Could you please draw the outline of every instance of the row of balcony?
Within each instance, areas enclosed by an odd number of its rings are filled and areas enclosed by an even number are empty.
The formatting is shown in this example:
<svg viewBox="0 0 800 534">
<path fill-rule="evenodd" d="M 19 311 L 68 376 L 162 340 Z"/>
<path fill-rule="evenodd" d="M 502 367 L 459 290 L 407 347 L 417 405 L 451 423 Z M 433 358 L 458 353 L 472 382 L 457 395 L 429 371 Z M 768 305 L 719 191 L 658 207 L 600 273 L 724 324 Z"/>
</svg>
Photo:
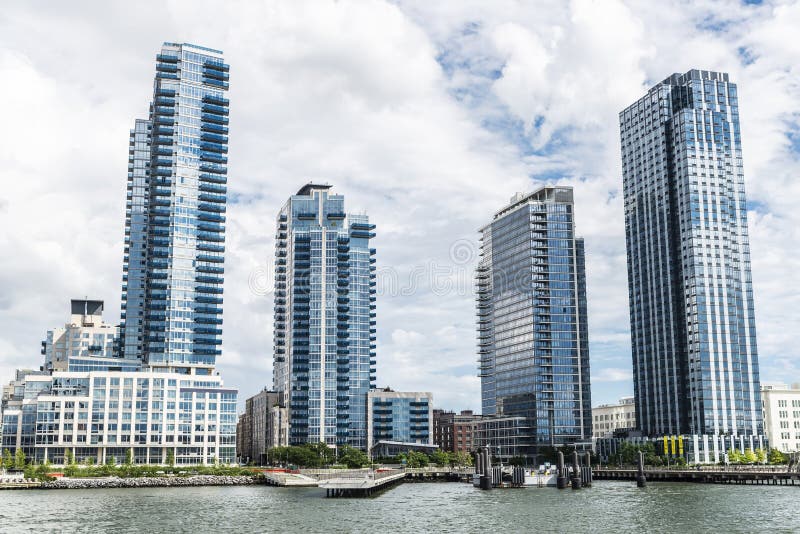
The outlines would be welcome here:
<svg viewBox="0 0 800 534">
<path fill-rule="evenodd" d="M 216 95 L 212 94 L 207 94 L 203 97 L 202 101 L 208 103 L 216 104 L 224 106 L 228 106 L 230 102 L 229 100 L 221 96 Z"/>
<path fill-rule="evenodd" d="M 229 114 L 229 110 L 227 106 L 218 105 L 210 103 L 203 103 L 201 107 L 201 111 L 204 112 L 213 113 L 219 115 L 226 116 Z"/>
<path fill-rule="evenodd" d="M 213 85 L 222 89 L 228 89 L 230 84 L 226 81 L 223 81 L 211 76 L 204 74 L 203 79 L 202 78 L 203 83 L 207 83 L 208 84 Z"/>
<path fill-rule="evenodd" d="M 224 253 L 225 249 L 224 245 L 219 245 L 201 241 L 196 244 L 197 250 L 209 252 L 215 252 Z"/>
<path fill-rule="evenodd" d="M 228 135 L 229 131 L 226 125 L 205 121 L 201 123 L 201 132 L 207 132 L 216 134 L 221 135 Z"/>
<path fill-rule="evenodd" d="M 201 141 L 205 141 L 210 142 L 226 144 L 228 143 L 228 138 L 227 136 L 214 133 L 210 132 L 202 132 L 200 137 Z"/>
<path fill-rule="evenodd" d="M 225 175 L 221 175 L 202 173 L 198 176 L 201 182 L 205 182 L 219 184 L 227 184 L 227 178 Z"/>
<path fill-rule="evenodd" d="M 211 162 L 221 164 L 227 164 L 228 162 L 227 158 L 221 152 L 219 153 L 215 152 L 201 151 L 200 156 L 201 166 L 203 162 Z"/>
<path fill-rule="evenodd" d="M 210 297 L 201 295 L 195 296 L 195 302 L 203 304 L 223 304 L 223 298 L 219 297 Z"/>
<path fill-rule="evenodd" d="M 199 212 L 197 216 L 199 220 L 204 221 L 224 223 L 226 220 L 225 216 L 214 213 L 203 212 Z M 167 220 L 167 225 L 169 224 Z"/>
<path fill-rule="evenodd" d="M 198 254 L 195 258 L 199 261 L 203 261 L 213 263 L 223 263 L 225 259 L 221 256 L 217 256 L 205 254 Z"/>
<path fill-rule="evenodd" d="M 227 167 L 213 163 L 207 163 L 201 162 L 199 168 L 201 172 L 215 173 L 222 174 L 227 174 Z"/>
<path fill-rule="evenodd" d="M 220 233 L 198 232 L 197 237 L 198 240 L 211 242 L 222 243 L 225 241 L 225 237 Z"/>
<path fill-rule="evenodd" d="M 223 312 L 221 308 L 207 306 L 205 307 L 195 307 L 195 313 L 199 314 L 216 315 L 221 315 Z M 194 319 L 198 321 L 198 318 Z"/>
<path fill-rule="evenodd" d="M 194 269 L 198 272 L 213 274 L 224 274 L 224 267 L 220 266 L 212 265 L 197 265 Z"/>
<path fill-rule="evenodd" d="M 201 115 L 201 120 L 204 122 L 208 122 L 217 124 L 226 125 L 230 122 L 227 116 L 204 112 Z"/>
<path fill-rule="evenodd" d="M 228 147 L 224 144 L 208 142 L 201 142 L 200 147 L 202 151 L 212 152 L 215 153 L 224 154 L 228 152 Z M 201 155 L 202 158 L 202 152 Z"/>
</svg>

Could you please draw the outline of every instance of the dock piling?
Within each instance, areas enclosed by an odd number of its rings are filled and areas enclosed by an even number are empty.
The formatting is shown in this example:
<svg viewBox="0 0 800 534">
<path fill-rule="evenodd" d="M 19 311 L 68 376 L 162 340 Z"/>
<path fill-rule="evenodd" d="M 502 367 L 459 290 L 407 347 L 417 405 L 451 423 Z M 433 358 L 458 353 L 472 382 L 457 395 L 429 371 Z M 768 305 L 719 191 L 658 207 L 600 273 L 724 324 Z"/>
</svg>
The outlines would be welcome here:
<svg viewBox="0 0 800 534">
<path fill-rule="evenodd" d="M 638 467 L 637 474 L 636 478 L 637 486 L 638 487 L 642 488 L 646 486 L 646 479 L 644 473 L 644 467 L 643 452 L 639 451 L 638 456 Z"/>
</svg>

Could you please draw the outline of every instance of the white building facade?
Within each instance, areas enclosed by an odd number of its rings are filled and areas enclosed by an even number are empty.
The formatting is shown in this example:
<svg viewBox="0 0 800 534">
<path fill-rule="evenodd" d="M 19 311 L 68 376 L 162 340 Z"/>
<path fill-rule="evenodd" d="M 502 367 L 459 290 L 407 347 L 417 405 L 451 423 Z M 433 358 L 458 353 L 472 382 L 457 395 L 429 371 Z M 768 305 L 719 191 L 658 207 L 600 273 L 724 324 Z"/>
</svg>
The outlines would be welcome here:
<svg viewBox="0 0 800 534">
<path fill-rule="evenodd" d="M 55 372 L 51 375 L 29 375 L 25 377 L 21 399 L 9 404 L 3 413 L 4 428 L 3 447 L 12 450 L 20 447 L 28 458 L 40 462 L 63 463 L 66 450 L 70 450 L 78 462 L 104 463 L 113 459 L 117 463 L 123 463 L 129 450 L 135 464 L 165 464 L 172 455 L 176 464 L 190 465 L 234 462 L 235 455 L 236 390 L 224 388 L 220 377 L 200 377 L 169 373 L 112 371 L 108 372 Z"/>
<path fill-rule="evenodd" d="M 791 452 L 800 451 L 800 384 L 795 383 L 790 386 L 786 384 L 763 384 L 761 390 L 763 415 L 765 430 L 769 440 L 770 447 L 777 449 L 782 452 Z"/>
<path fill-rule="evenodd" d="M 45 357 L 45 369 L 49 371 L 58 370 L 63 371 L 80 366 L 82 370 L 92 370 L 99 358 L 107 359 L 115 356 L 115 341 L 117 337 L 117 327 L 103 322 L 102 317 L 104 302 L 97 300 L 78 300 L 74 299 L 70 301 L 71 311 L 70 319 L 63 328 L 54 328 L 48 331 L 42 345 L 42 353 Z M 141 364 L 137 361 L 120 364 L 124 367 L 138 368 Z"/>
<path fill-rule="evenodd" d="M 4 389 L 0 406 L 3 427 L 2 448 L 14 453 L 20 448 L 29 460 L 62 464 L 68 449 L 78 462 L 104 463 L 113 460 L 121 464 L 131 452 L 133 462 L 139 464 L 163 464 L 169 461 L 185 465 L 231 463 L 236 459 L 236 390 L 226 388 L 218 374 L 200 375 L 158 371 L 136 359 L 118 358 L 113 348 L 115 327 L 102 321 L 102 301 L 73 301 L 71 319 L 64 329 L 50 330 L 45 345 L 45 360 L 41 370 L 21 370 Z M 102 346 L 103 350 L 92 350 L 96 346 Z"/>
<path fill-rule="evenodd" d="M 629 429 L 631 430 L 636 428 L 636 413 L 634 397 L 630 396 L 622 397 L 617 404 L 606 404 L 598 406 L 592 409 L 592 434 L 594 438 L 612 435 L 615 430 L 622 429 Z"/>
</svg>

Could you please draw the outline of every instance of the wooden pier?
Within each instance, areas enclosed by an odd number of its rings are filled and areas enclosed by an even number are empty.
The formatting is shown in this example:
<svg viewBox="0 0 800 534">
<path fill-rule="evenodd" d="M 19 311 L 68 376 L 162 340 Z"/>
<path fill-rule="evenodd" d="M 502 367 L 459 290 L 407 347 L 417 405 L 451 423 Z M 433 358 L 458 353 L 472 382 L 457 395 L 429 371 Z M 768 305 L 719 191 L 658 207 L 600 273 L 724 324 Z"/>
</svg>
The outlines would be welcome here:
<svg viewBox="0 0 800 534">
<path fill-rule="evenodd" d="M 767 470 L 703 469 L 645 469 L 644 474 L 648 481 L 660 481 L 723 484 L 754 485 L 767 485 L 800 486 L 800 473 L 796 472 Z M 637 470 L 632 468 L 603 468 L 594 470 L 593 476 L 597 480 L 626 480 L 635 481 L 637 476 Z"/>
</svg>

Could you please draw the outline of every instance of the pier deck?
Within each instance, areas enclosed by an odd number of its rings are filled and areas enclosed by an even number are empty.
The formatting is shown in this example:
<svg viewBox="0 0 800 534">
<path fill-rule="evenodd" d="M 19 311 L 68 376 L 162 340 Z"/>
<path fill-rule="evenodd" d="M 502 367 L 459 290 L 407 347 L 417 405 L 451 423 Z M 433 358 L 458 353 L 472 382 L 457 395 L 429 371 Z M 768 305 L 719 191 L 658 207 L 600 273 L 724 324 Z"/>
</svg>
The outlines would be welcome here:
<svg viewBox="0 0 800 534">
<path fill-rule="evenodd" d="M 9 489 L 31 489 L 38 488 L 42 487 L 42 482 L 36 480 L 16 479 L 12 479 L 8 480 L 0 480 L 0 490 Z"/>
<path fill-rule="evenodd" d="M 644 474 L 648 481 L 665 481 L 721 484 L 774 485 L 800 485 L 800 473 L 784 471 L 735 470 L 727 469 L 712 470 L 682 469 L 645 469 Z M 637 470 L 621 468 L 603 468 L 594 470 L 594 480 L 636 480 Z"/>
<path fill-rule="evenodd" d="M 301 474 L 282 472 L 263 472 L 267 484 L 275 486 L 290 487 L 317 487 L 320 483 L 315 479 Z"/>
<path fill-rule="evenodd" d="M 326 489 L 326 497 L 367 497 L 389 488 L 403 481 L 407 474 L 405 471 L 393 471 L 369 473 L 358 477 L 347 477 L 333 478 L 319 482 L 319 487 Z"/>
</svg>

